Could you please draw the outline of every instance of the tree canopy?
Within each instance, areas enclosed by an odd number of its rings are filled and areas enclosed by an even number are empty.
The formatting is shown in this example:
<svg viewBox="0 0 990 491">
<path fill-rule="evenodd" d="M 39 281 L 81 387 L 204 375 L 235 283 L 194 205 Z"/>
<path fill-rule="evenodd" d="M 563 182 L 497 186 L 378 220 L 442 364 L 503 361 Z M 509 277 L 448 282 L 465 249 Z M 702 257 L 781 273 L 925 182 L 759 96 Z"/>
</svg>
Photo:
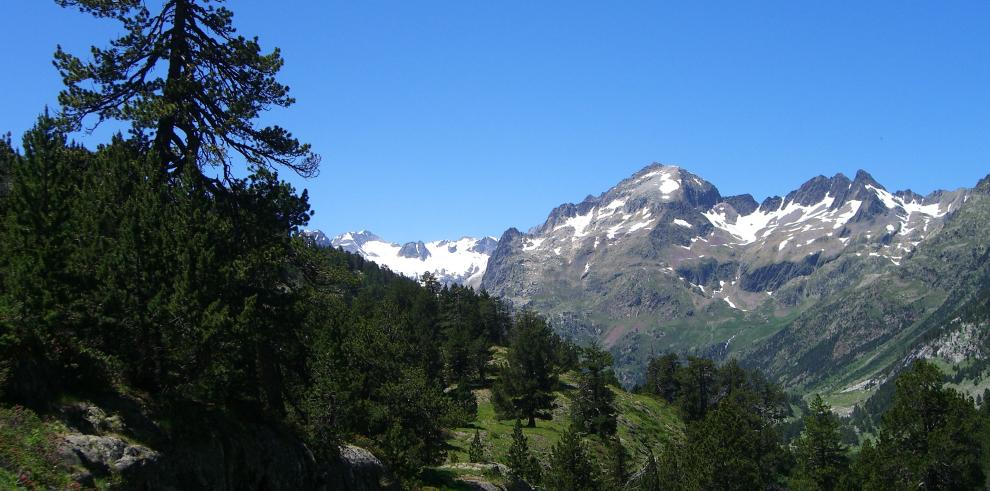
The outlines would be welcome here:
<svg viewBox="0 0 990 491">
<path fill-rule="evenodd" d="M 59 96 L 66 120 L 74 128 L 78 128 L 87 116 L 94 115 L 99 123 L 108 120 L 130 121 L 134 132 L 148 137 L 164 169 L 169 172 L 181 172 L 184 167 L 219 166 L 224 179 L 232 178 L 232 153 L 243 157 L 248 165 L 265 166 L 275 164 L 289 168 L 305 177 L 317 174 L 320 157 L 280 126 L 257 127 L 255 121 L 262 112 L 272 107 L 288 107 L 294 103 L 287 87 L 275 79 L 283 64 L 279 49 L 263 54 L 258 39 L 238 35 L 232 23 L 233 13 L 221 5 L 224 0 L 165 0 L 158 11 L 153 12 L 139 0 L 56 0 L 61 6 L 77 8 L 98 17 L 115 19 L 122 24 L 125 33 L 106 48 L 92 47 L 92 60 L 85 61 L 58 48 L 54 60 L 66 87 Z"/>
</svg>

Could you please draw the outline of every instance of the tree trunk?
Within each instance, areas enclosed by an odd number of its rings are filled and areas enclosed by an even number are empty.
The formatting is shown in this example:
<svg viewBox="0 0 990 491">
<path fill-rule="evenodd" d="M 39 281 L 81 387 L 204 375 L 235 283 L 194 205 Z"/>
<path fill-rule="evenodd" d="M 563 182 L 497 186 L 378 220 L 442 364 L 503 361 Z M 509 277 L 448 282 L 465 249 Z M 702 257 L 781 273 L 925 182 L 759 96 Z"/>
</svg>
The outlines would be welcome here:
<svg viewBox="0 0 990 491">
<path fill-rule="evenodd" d="M 168 67 L 163 94 L 164 98 L 167 103 L 178 105 L 182 102 L 179 88 L 183 75 L 184 59 L 188 49 L 187 39 L 189 16 L 189 9 L 188 0 L 175 0 L 174 17 L 169 44 L 169 52 Z M 181 109 L 176 108 L 159 120 L 155 137 L 155 148 L 163 162 L 163 167 L 167 171 L 175 166 L 181 166 L 181 159 L 172 152 L 171 143 L 176 127 L 176 112 Z"/>
<path fill-rule="evenodd" d="M 527 427 L 532 428 L 536 427 L 535 414 L 530 413 L 529 417 Z"/>
<path fill-rule="evenodd" d="M 285 410 L 283 396 L 281 375 L 275 362 L 275 357 L 271 346 L 262 342 L 257 348 L 257 358 L 260 382 L 263 393 L 265 411 L 269 414 L 280 418 L 285 414 Z"/>
</svg>

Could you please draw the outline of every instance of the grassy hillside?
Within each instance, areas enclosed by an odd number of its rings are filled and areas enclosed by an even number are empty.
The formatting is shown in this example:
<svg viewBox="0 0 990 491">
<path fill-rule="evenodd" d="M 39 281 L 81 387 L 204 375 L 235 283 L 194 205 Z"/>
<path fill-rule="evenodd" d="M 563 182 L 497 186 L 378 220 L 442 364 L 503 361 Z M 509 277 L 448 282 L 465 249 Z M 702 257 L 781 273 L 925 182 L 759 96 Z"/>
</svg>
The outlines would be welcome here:
<svg viewBox="0 0 990 491">
<path fill-rule="evenodd" d="M 492 392 L 488 387 L 474 390 L 478 403 L 478 417 L 466 426 L 453 429 L 450 433 L 447 463 L 431 472 L 428 480 L 438 489 L 458 489 L 457 479 L 476 479 L 502 483 L 502 477 L 485 466 L 469 465 L 468 451 L 476 429 L 480 434 L 485 451 L 486 461 L 504 463 L 511 441 L 515 420 L 497 420 L 490 398 Z M 683 438 L 684 426 L 674 407 L 665 401 L 653 396 L 630 393 L 612 386 L 615 397 L 619 438 L 631 456 L 631 461 L 638 467 L 645 459 L 647 450 L 655 452 L 672 440 Z M 542 462 L 546 462 L 553 446 L 569 426 L 571 406 L 578 376 L 571 371 L 560 376 L 560 389 L 555 392 L 555 407 L 550 420 L 538 420 L 535 428 L 522 428 L 531 450 Z M 598 462 L 605 461 L 606 447 L 601 438 L 589 435 L 584 441 Z M 504 349 L 496 348 L 495 363 L 504 355 Z"/>
</svg>

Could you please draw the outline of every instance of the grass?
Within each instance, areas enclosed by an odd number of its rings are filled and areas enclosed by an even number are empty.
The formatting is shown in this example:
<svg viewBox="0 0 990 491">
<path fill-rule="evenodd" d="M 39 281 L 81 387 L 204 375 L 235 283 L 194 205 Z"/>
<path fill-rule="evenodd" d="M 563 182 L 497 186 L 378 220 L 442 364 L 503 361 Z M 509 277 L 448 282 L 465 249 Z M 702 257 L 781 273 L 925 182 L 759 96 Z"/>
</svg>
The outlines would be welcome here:
<svg viewBox="0 0 990 491">
<path fill-rule="evenodd" d="M 78 485 L 72 481 L 69 470 L 61 466 L 56 451 L 59 436 L 67 429 L 59 423 L 43 420 L 30 410 L 19 406 L 8 407 L 0 406 L 0 489 L 77 489 Z"/>
<path fill-rule="evenodd" d="M 468 450 L 476 429 L 481 436 L 487 461 L 504 463 L 511 441 L 515 420 L 498 420 L 490 400 L 491 392 L 487 387 L 474 391 L 478 402 L 477 418 L 465 427 L 453 429 L 450 434 L 447 465 L 431 470 L 424 480 L 436 489 L 462 489 L 456 484 L 460 478 L 474 478 L 497 483 L 501 481 L 502 477 L 491 473 L 480 473 L 467 466 L 454 465 L 469 462 Z M 651 396 L 630 393 L 613 387 L 618 417 L 618 433 L 623 444 L 629 452 L 634 462 L 643 462 L 647 450 L 654 452 L 671 441 L 683 438 L 683 425 L 674 408 L 665 402 Z M 566 373 L 561 378 L 561 389 L 555 393 L 555 407 L 550 420 L 538 420 L 535 428 L 523 427 L 523 433 L 527 437 L 530 449 L 541 461 L 546 462 L 553 447 L 570 425 L 571 396 L 577 381 L 575 373 Z M 589 436 L 585 441 L 590 453 L 600 460 L 605 457 L 607 447 L 601 437 Z"/>
</svg>

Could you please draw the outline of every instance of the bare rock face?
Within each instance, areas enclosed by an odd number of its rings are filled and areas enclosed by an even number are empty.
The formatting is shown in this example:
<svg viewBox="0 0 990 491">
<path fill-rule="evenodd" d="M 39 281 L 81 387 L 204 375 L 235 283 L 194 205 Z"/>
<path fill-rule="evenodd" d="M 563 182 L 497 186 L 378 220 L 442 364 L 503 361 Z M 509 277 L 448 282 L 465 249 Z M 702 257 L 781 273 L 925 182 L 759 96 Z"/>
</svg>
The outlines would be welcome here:
<svg viewBox="0 0 990 491">
<path fill-rule="evenodd" d="M 117 437 L 77 434 L 69 434 L 64 436 L 58 448 L 59 455 L 68 466 L 81 466 L 94 473 L 104 475 L 112 473 L 117 473 L 125 476 L 138 470 L 147 468 L 156 464 L 160 457 L 159 453 L 147 447 L 140 445 L 132 445 Z"/>
<path fill-rule="evenodd" d="M 431 254 L 423 241 L 419 241 L 417 242 L 408 242 L 401 247 L 398 253 L 398 257 L 418 259 L 424 262 Z M 452 252 L 456 251 L 456 246 Z"/>
<path fill-rule="evenodd" d="M 319 461 L 302 442 L 284 430 L 264 424 L 239 421 L 217 414 L 204 412 L 200 417 L 180 421 L 178 430 L 166 432 L 159 428 L 148 410 L 131 407 L 134 401 L 112 400 L 100 405 L 89 402 L 76 402 L 59 407 L 62 420 L 71 429 L 62 438 L 57 448 L 62 465 L 72 473 L 76 482 L 85 487 L 93 487 L 96 478 L 111 476 L 122 481 L 127 489 L 158 490 L 172 491 L 190 489 L 231 490 L 348 490 L 367 491 L 397 489 L 397 484 L 381 461 L 366 449 L 347 444 L 340 448 L 339 458 L 332 461 Z"/>
<path fill-rule="evenodd" d="M 356 491 L 369 491 L 394 488 L 395 484 L 389 479 L 387 470 L 380 460 L 369 451 L 363 448 L 351 445 L 343 445 L 340 449 L 340 464 L 335 472 L 331 472 L 330 489 L 348 489 Z"/>
</svg>

